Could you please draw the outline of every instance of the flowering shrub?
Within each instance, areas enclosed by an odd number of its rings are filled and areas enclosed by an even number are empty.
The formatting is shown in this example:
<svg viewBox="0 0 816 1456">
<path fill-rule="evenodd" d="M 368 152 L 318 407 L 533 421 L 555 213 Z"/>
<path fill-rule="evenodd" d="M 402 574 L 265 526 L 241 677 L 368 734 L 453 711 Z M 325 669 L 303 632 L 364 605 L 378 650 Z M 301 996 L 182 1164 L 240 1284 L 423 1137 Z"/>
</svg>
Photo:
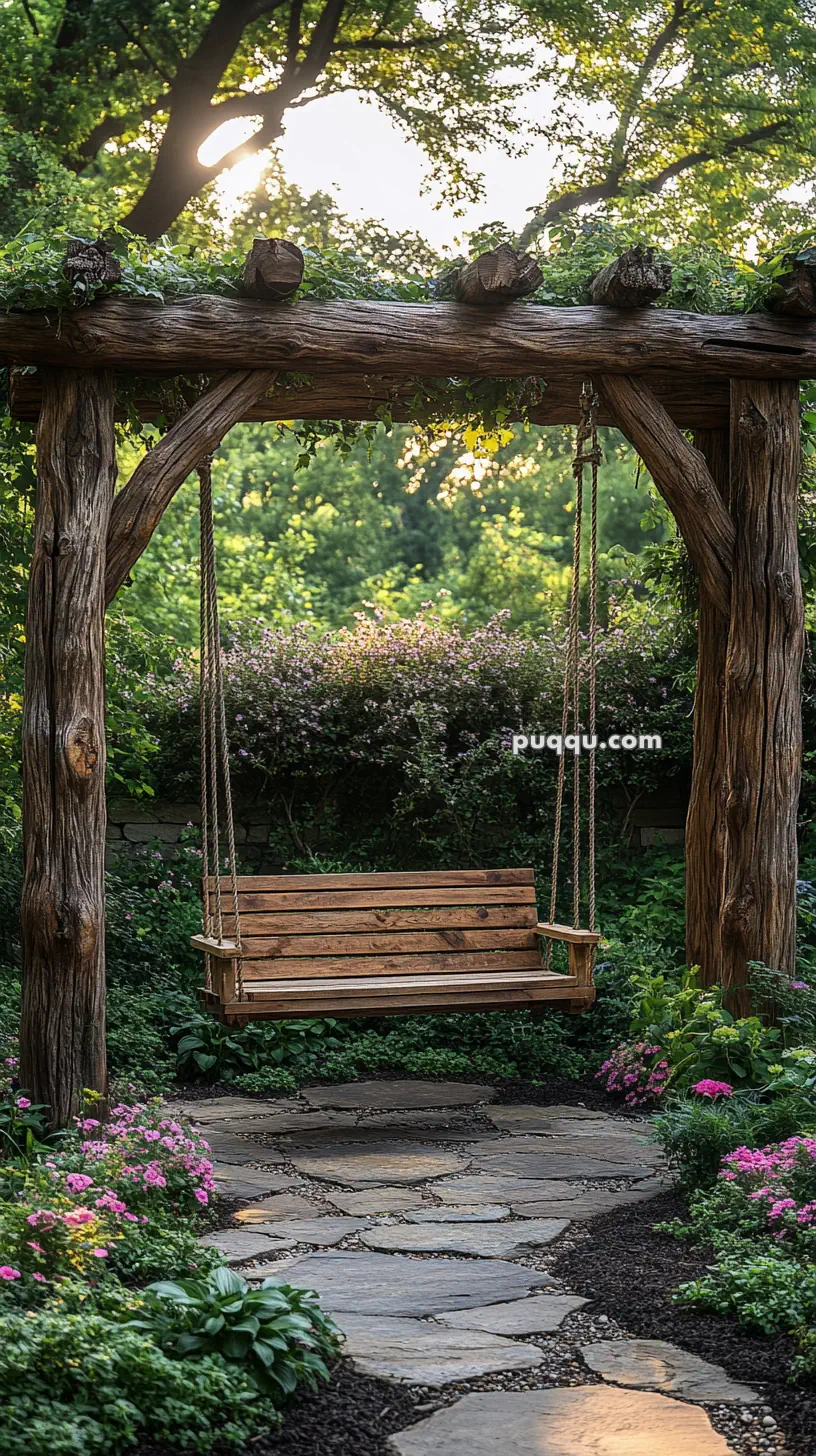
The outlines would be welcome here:
<svg viewBox="0 0 816 1456">
<path fill-rule="evenodd" d="M 0 1204 L 0 1279 L 8 1284 L 20 1279 L 45 1285 L 54 1279 L 72 1275 L 88 1277 L 98 1275 L 101 1262 L 107 1259 L 115 1242 L 121 1238 L 120 1223 L 127 1215 L 123 1204 L 111 1197 L 89 1206 L 75 1201 L 69 1196 L 57 1194 L 44 1206 L 24 1200 Z"/>
<path fill-rule="evenodd" d="M 733 1095 L 733 1089 L 730 1084 L 709 1079 L 703 1079 L 691 1087 L 690 1091 L 699 1096 L 714 1099 L 721 1097 L 729 1097 Z"/>
<path fill-rule="evenodd" d="M 214 1185 L 208 1144 L 197 1131 L 161 1114 L 161 1103 L 117 1106 L 105 1126 L 92 1116 L 79 1119 L 76 1145 L 51 1160 L 49 1166 L 63 1177 L 65 1188 L 96 1202 L 100 1199 L 113 1211 L 167 1220 L 171 1216 L 195 1213 L 208 1204 Z M 122 1204 L 122 1209 L 112 1208 L 112 1204 Z"/>
<path fill-rule="evenodd" d="M 35 1152 L 47 1144 L 59 1141 L 61 1135 L 49 1133 L 47 1118 L 48 1110 L 46 1106 L 34 1103 L 22 1092 L 10 1090 L 0 1097 L 0 1162 L 31 1158 Z M 17 1065 L 16 1058 L 9 1058 L 15 1069 Z"/>
<path fill-rule="evenodd" d="M 739 1147 L 724 1158 L 719 1179 L 731 1185 L 735 1201 L 746 1200 L 756 1206 L 770 1229 L 778 1239 L 789 1239 L 810 1230 L 816 1219 L 816 1137 L 794 1136 L 781 1143 L 758 1149 Z"/>
<path fill-rule="evenodd" d="M 691 1083 L 726 1086 L 767 1086 L 771 1078 L 771 1067 L 778 1066 L 783 1047 L 783 1030 L 778 1026 L 766 1025 L 759 1016 L 736 1018 L 725 1007 L 726 988 L 720 986 L 700 987 L 697 968 L 690 968 L 677 980 L 647 970 L 633 978 L 635 998 L 632 1034 L 661 1046 L 670 1065 L 670 1081 L 674 1089 L 688 1087 Z"/>
<path fill-rule="evenodd" d="M 618 1046 L 596 1074 L 596 1079 L 605 1079 L 605 1090 L 611 1094 L 622 1095 L 625 1103 L 631 1107 L 640 1106 L 655 1101 L 664 1094 L 669 1079 L 669 1065 L 660 1046 L 639 1042 Z"/>
</svg>

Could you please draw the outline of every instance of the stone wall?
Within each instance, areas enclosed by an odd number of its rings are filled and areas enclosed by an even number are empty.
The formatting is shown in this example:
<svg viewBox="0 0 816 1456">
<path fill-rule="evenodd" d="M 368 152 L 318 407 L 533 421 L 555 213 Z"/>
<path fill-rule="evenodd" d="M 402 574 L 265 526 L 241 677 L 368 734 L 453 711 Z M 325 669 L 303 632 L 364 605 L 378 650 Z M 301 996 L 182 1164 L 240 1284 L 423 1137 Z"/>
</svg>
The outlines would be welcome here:
<svg viewBox="0 0 816 1456">
<path fill-rule="evenodd" d="M 117 853 L 134 851 L 152 841 L 172 845 L 177 843 L 185 826 L 200 823 L 200 807 L 193 803 L 178 804 L 146 799 L 114 799 L 108 803 L 108 863 Z M 675 783 L 639 797 L 631 804 L 613 795 L 615 809 L 628 829 L 631 843 L 646 848 L 683 844 L 688 798 L 687 785 Z M 274 873 L 280 868 L 271 858 L 268 846 L 273 817 L 268 806 L 256 804 L 236 803 L 234 807 L 236 843 L 239 859 L 257 873 Z"/>
<path fill-rule="evenodd" d="M 113 799 L 108 803 L 107 858 L 109 863 L 117 853 L 134 852 L 155 840 L 170 847 L 178 842 L 185 826 L 200 824 L 200 806 L 192 803 L 177 804 L 148 799 Z M 255 872 L 272 872 L 276 867 L 268 862 L 268 844 L 272 818 L 270 809 L 236 803 L 234 807 L 236 845 L 240 860 L 251 865 Z"/>
</svg>

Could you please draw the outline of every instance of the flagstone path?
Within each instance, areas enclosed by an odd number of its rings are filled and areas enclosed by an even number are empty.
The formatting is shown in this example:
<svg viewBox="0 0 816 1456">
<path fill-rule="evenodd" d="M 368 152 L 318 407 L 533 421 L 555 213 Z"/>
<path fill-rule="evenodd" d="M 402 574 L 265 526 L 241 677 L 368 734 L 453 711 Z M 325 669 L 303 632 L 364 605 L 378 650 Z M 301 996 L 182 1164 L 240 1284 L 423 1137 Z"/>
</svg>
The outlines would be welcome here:
<svg viewBox="0 0 816 1456">
<path fill-rule="evenodd" d="M 730 1379 L 724 1370 L 668 1343 L 630 1338 L 614 1321 L 614 1311 L 596 1311 L 547 1272 L 563 1242 L 578 1239 L 587 1218 L 652 1197 L 667 1187 L 659 1152 L 641 1121 L 582 1108 L 494 1105 L 495 1092 L 486 1085 L 408 1081 L 367 1082 L 306 1089 L 301 1096 L 261 1102 L 235 1097 L 180 1103 L 173 1109 L 198 1124 L 213 1148 L 216 1183 L 224 1199 L 241 1200 L 226 1228 L 204 1237 L 250 1280 L 272 1279 L 314 1289 L 346 1337 L 345 1353 L 363 1374 L 410 1384 L 420 1394 L 417 1422 L 389 1439 L 393 1456 L 635 1456 L 719 1456 L 765 1450 L 784 1456 L 781 1436 L 760 1393 Z"/>
</svg>

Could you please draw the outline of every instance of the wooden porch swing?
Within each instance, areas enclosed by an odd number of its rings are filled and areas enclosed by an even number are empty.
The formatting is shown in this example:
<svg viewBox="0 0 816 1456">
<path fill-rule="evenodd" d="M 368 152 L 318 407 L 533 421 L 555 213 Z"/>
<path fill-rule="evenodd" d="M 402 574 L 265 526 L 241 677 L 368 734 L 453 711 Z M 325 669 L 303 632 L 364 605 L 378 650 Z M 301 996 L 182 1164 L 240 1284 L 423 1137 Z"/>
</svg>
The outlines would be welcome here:
<svg viewBox="0 0 816 1456">
<path fill-rule="evenodd" d="M 344 1018 L 427 1012 L 502 1010 L 555 1002 L 580 1013 L 594 1002 L 593 965 L 599 934 L 595 927 L 595 754 L 588 758 L 588 928 L 581 928 L 581 756 L 573 757 L 573 927 L 555 922 L 566 766 L 563 752 L 558 765 L 549 921 L 538 922 L 533 868 L 240 876 L 237 872 L 223 680 L 212 503 L 211 459 L 208 455 L 199 466 L 201 541 L 201 687 L 200 691 L 203 933 L 190 940 L 205 956 L 205 984 L 199 992 L 203 1008 L 230 1024 L 308 1015 Z M 573 470 L 576 482 L 573 540 L 573 565 L 560 737 L 580 732 L 581 662 L 579 626 L 584 468 L 591 465 L 591 520 L 589 558 L 588 731 L 594 737 L 596 721 L 598 398 L 592 384 L 583 384 Z M 552 943 L 567 943 L 569 974 L 552 970 Z M 229 873 L 221 876 L 219 796 L 222 803 Z"/>
</svg>

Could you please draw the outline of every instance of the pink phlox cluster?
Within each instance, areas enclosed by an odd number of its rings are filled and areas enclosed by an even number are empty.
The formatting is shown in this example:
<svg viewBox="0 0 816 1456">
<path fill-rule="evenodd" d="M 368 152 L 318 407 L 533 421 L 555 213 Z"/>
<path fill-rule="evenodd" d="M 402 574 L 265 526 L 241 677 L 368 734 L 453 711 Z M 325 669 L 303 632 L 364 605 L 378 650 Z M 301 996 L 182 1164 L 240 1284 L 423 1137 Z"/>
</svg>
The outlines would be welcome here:
<svg viewBox="0 0 816 1456">
<path fill-rule="evenodd" d="M 670 1073 L 669 1063 L 663 1055 L 662 1047 L 640 1043 L 620 1045 L 602 1065 L 595 1078 L 605 1078 L 605 1090 L 611 1094 L 623 1094 L 625 1103 L 632 1107 L 642 1105 L 661 1096 L 666 1088 Z"/>
<path fill-rule="evenodd" d="M 787 1233 L 808 1229 L 816 1220 L 816 1200 L 812 1197 L 816 1189 L 816 1137 L 796 1136 L 761 1149 L 737 1148 L 722 1160 L 720 1179 L 730 1184 L 751 1202 L 764 1206 L 767 1219 L 777 1238 L 784 1238 Z"/>
<path fill-rule="evenodd" d="M 714 1099 L 720 1097 L 729 1097 L 733 1095 L 733 1087 L 728 1083 L 710 1079 L 703 1079 L 691 1087 L 691 1091 L 699 1096 Z"/>
</svg>

